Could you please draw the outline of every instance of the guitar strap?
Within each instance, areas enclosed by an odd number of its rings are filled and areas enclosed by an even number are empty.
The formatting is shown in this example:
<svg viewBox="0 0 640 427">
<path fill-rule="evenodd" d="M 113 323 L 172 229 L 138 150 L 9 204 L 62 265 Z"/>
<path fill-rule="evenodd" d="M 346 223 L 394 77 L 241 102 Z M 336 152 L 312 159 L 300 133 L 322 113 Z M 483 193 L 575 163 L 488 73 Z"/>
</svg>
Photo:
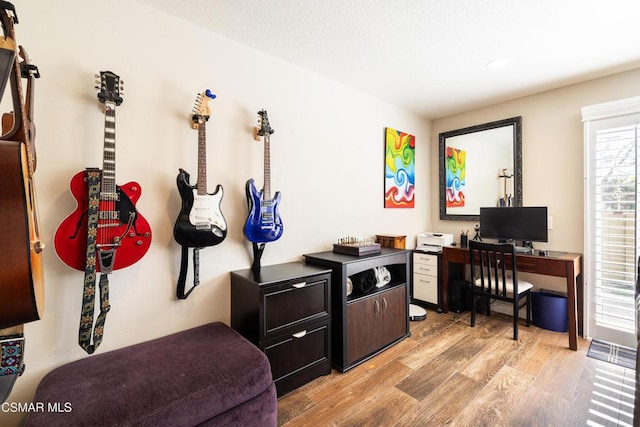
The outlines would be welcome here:
<svg viewBox="0 0 640 427">
<path fill-rule="evenodd" d="M 25 368 L 24 361 L 24 354 L 25 342 L 23 332 L 23 325 L 0 330 L 0 403 L 5 402 L 8 398 L 17 379 L 23 373 Z"/>
<path fill-rule="evenodd" d="M 108 274 L 102 273 L 99 283 L 100 301 L 100 312 L 94 325 L 94 315 L 96 294 L 95 290 L 96 274 L 96 247 L 99 213 L 99 200 L 101 176 L 100 168 L 86 168 L 86 174 L 88 190 L 87 235 L 87 245 L 82 307 L 79 330 L 79 344 L 88 354 L 92 354 L 102 342 L 107 312 L 110 310 L 109 299 L 109 294 Z M 93 344 L 91 342 L 93 336 Z"/>
<path fill-rule="evenodd" d="M 181 263 L 179 277 L 177 287 L 177 299 L 186 299 L 199 284 L 199 252 L 200 248 L 197 247 L 193 248 L 194 278 L 193 277 L 194 285 L 185 293 L 186 278 L 188 267 L 188 255 L 189 247 L 182 244 Z"/>
</svg>

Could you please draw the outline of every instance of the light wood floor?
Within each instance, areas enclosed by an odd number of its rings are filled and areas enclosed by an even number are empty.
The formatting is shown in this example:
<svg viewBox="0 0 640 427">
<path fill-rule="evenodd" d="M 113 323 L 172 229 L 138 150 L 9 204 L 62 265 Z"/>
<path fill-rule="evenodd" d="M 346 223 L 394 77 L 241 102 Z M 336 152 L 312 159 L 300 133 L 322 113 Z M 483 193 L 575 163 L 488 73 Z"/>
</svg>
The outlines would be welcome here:
<svg viewBox="0 0 640 427">
<path fill-rule="evenodd" d="M 411 322 L 411 336 L 342 375 L 335 370 L 329 375 L 321 377 L 278 400 L 278 425 L 293 426 L 437 426 L 441 425 L 518 426 L 539 426 L 632 425 L 634 383 L 635 371 L 586 357 L 589 341 L 579 337 L 577 352 L 569 350 L 567 334 L 521 325 L 519 342 L 513 341 L 510 318 L 495 312 L 489 317 L 478 315 L 475 329 L 469 326 L 469 314 L 439 314 L 428 310 L 427 321 Z"/>
</svg>

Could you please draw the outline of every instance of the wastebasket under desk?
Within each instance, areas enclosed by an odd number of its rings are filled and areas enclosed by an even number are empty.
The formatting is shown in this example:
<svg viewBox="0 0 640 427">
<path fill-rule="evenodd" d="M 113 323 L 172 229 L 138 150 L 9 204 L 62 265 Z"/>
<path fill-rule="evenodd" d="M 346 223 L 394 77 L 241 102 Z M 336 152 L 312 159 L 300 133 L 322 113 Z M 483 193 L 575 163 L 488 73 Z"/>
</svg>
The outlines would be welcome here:
<svg viewBox="0 0 640 427">
<path fill-rule="evenodd" d="M 531 293 L 532 301 L 533 321 L 534 325 L 544 329 L 560 332 L 567 332 L 568 328 L 568 311 L 567 297 L 561 294 L 545 291 L 535 291 Z"/>
</svg>

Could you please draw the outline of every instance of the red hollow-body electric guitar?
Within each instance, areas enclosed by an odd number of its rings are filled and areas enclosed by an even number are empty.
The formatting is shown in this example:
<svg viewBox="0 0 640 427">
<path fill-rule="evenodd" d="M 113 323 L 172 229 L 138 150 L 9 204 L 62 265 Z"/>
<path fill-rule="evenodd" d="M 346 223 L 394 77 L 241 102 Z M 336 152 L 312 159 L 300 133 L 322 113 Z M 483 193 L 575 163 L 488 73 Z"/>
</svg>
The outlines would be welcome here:
<svg viewBox="0 0 640 427">
<path fill-rule="evenodd" d="M 115 184 L 115 110 L 122 102 L 120 77 L 109 71 L 102 71 L 100 75 L 98 99 L 105 105 L 104 142 L 104 153 L 99 195 L 99 213 L 97 221 L 96 250 L 96 270 L 105 273 L 128 267 L 142 258 L 149 249 L 151 242 L 151 230 L 147 221 L 136 209 L 135 205 L 141 194 L 141 186 L 136 182 L 130 182 L 120 186 Z M 62 261 L 74 269 L 84 271 L 87 264 L 87 240 L 89 192 L 85 171 L 81 171 L 72 178 L 70 188 L 78 207 L 61 223 L 56 232 L 54 240 L 55 250 Z"/>
</svg>

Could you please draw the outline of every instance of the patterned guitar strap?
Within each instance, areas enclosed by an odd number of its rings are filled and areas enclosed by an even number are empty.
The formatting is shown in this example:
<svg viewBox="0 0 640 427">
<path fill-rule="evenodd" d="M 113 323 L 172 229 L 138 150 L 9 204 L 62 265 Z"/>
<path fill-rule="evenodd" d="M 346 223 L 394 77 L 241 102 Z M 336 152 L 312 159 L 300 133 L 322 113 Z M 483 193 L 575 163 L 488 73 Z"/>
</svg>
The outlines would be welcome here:
<svg viewBox="0 0 640 427">
<path fill-rule="evenodd" d="M 100 303 L 100 312 L 94 325 L 94 315 L 96 294 L 95 290 L 96 274 L 96 247 L 99 213 L 99 200 L 101 176 L 100 168 L 87 168 L 86 173 L 88 190 L 87 237 L 86 265 L 84 279 L 83 298 L 79 331 L 79 344 L 88 354 L 92 354 L 102 342 L 107 312 L 110 310 L 109 299 L 108 273 L 103 272 L 99 280 Z M 93 343 L 90 342 L 93 335 Z"/>
<path fill-rule="evenodd" d="M 7 400 L 18 377 L 23 373 L 25 368 L 24 361 L 24 350 L 25 342 L 23 332 L 23 325 L 0 330 L 0 404 Z"/>
</svg>

